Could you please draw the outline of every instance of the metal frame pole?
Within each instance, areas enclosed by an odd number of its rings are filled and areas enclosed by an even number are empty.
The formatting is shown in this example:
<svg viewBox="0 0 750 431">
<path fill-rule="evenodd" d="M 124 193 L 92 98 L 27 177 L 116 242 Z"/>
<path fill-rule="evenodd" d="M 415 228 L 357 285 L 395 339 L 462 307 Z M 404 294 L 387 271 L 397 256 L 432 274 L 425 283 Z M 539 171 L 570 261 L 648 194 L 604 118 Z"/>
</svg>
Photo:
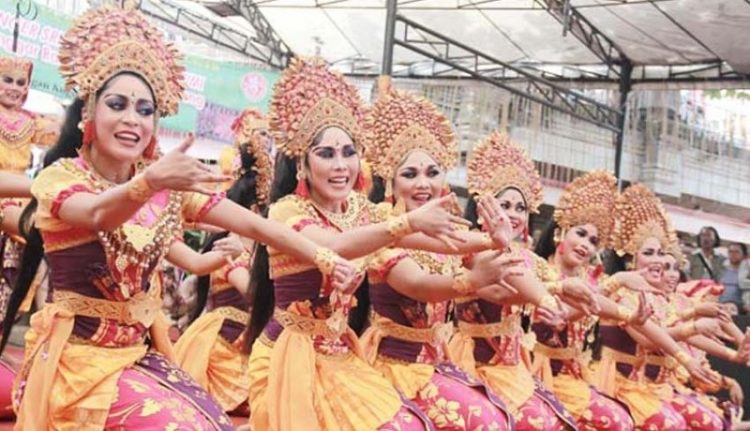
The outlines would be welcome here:
<svg viewBox="0 0 750 431">
<path fill-rule="evenodd" d="M 618 130 L 615 137 L 615 163 L 614 170 L 615 176 L 618 180 L 618 188 L 622 189 L 621 172 L 624 134 L 627 111 L 627 102 L 628 96 L 632 88 L 631 76 L 633 67 L 631 61 L 624 61 L 621 65 L 621 69 L 619 89 L 619 104 L 618 106 L 620 114 L 618 118 Z"/>
<path fill-rule="evenodd" d="M 382 75 L 392 75 L 395 30 L 397 7 L 397 0 L 387 0 L 386 9 L 386 19 L 382 67 Z"/>
</svg>

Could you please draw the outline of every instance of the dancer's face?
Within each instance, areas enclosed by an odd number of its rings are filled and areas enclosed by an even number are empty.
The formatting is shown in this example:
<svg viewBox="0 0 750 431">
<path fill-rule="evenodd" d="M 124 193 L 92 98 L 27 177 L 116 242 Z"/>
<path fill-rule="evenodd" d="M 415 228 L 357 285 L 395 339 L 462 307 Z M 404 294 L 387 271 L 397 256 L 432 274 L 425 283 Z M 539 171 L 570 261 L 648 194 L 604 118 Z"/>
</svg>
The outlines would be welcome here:
<svg viewBox="0 0 750 431">
<path fill-rule="evenodd" d="M 657 238 L 651 237 L 643 242 L 635 257 L 635 268 L 638 270 L 647 269 L 645 276 L 646 281 L 651 285 L 658 288 L 663 280 L 665 259 L 665 253 L 662 246 Z"/>
<path fill-rule="evenodd" d="M 679 265 L 675 257 L 668 253 L 664 258 L 664 278 L 666 283 L 666 287 L 671 291 L 675 290 L 679 282 L 680 276 L 680 271 Z"/>
<path fill-rule="evenodd" d="M 393 182 L 393 189 L 394 197 L 404 201 L 408 211 L 418 208 L 433 199 L 441 197 L 445 180 L 445 172 L 431 156 L 423 151 L 417 150 L 411 152 L 396 170 Z"/>
<path fill-rule="evenodd" d="M 498 194 L 496 197 L 500 207 L 506 214 L 509 218 L 512 229 L 513 239 L 517 238 L 523 234 L 527 226 L 529 217 L 529 209 L 523 196 L 516 188 L 508 188 Z"/>
<path fill-rule="evenodd" d="M 323 205 L 341 203 L 345 201 L 352 189 L 360 170 L 359 157 L 354 143 L 349 135 L 343 130 L 337 127 L 332 127 L 324 130 L 320 136 L 308 151 L 307 158 L 306 176 L 310 187 L 311 196 Z"/>
<path fill-rule="evenodd" d="M 19 69 L 0 73 L 0 105 L 7 109 L 19 109 L 23 106 L 29 87 L 28 74 L 23 70 Z"/>
<path fill-rule="evenodd" d="M 106 156 L 110 159 L 130 163 L 135 162 L 143 153 L 153 136 L 155 125 L 155 102 L 150 90 L 146 83 L 141 79 L 135 76 L 126 74 L 114 77 L 97 98 L 94 116 L 95 134 L 94 146 L 99 153 Z"/>
<path fill-rule="evenodd" d="M 564 265 L 568 267 L 576 267 L 588 264 L 597 250 L 599 245 L 598 230 L 594 224 L 583 224 L 574 226 L 567 230 L 561 241 L 561 245 L 557 251 Z"/>
</svg>

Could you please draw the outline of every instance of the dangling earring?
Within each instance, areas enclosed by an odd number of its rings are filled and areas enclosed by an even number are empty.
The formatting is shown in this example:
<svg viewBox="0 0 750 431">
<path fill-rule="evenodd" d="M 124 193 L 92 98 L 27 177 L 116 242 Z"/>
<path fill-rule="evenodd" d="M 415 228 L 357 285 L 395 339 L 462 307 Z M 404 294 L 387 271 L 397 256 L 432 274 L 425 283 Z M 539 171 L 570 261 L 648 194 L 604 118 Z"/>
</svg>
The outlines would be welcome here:
<svg viewBox="0 0 750 431">
<path fill-rule="evenodd" d="M 560 242 L 557 247 L 556 252 L 556 253 L 561 255 L 565 253 L 565 250 L 564 243 Z"/>
<path fill-rule="evenodd" d="M 523 239 L 524 243 L 528 243 L 528 226 L 525 226 L 523 232 Z"/>
<path fill-rule="evenodd" d="M 356 179 L 353 187 L 354 191 L 359 192 L 365 192 L 366 190 L 366 181 L 364 176 L 360 170 Z"/>
<path fill-rule="evenodd" d="M 93 142 L 95 138 L 95 130 L 94 123 L 92 120 L 88 120 L 79 124 L 79 129 L 81 129 L 83 133 L 82 140 L 82 147 L 89 147 Z"/>
<path fill-rule="evenodd" d="M 441 198 L 442 197 L 449 195 L 452 192 L 449 185 L 447 184 L 446 183 L 443 187 L 441 194 Z"/>
<path fill-rule="evenodd" d="M 295 194 L 303 198 L 309 198 L 310 195 L 306 180 L 300 169 L 297 174 L 297 185 L 295 189 Z"/>
<path fill-rule="evenodd" d="M 391 181 L 385 180 L 384 179 L 385 183 L 384 202 L 390 203 L 391 205 L 395 204 L 395 200 L 393 194 L 392 186 Z"/>
</svg>

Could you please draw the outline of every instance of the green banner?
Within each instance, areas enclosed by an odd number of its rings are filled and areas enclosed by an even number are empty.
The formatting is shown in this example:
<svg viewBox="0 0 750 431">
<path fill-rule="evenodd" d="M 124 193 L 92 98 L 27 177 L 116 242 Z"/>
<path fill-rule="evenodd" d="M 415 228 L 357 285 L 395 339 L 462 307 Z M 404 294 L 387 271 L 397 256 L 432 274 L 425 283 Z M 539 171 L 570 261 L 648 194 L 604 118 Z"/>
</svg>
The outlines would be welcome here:
<svg viewBox="0 0 750 431">
<path fill-rule="evenodd" d="M 226 142 L 231 142 L 230 124 L 243 109 L 251 107 L 266 111 L 272 88 L 279 76 L 278 72 L 269 71 L 246 64 L 230 62 L 220 62 L 187 55 L 185 59 L 187 91 L 178 115 L 161 120 L 160 127 L 164 130 L 175 133 L 195 132 L 198 137 Z M 69 98 L 73 95 L 65 92 L 63 80 L 58 72 L 57 52 L 60 37 L 72 23 L 72 18 L 41 5 L 33 4 L 37 16 L 32 20 L 23 18 L 19 19 L 19 35 L 17 55 L 32 59 L 34 63 L 34 72 L 32 78 L 32 88 L 62 98 Z M 0 54 L 8 55 L 12 52 L 13 34 L 16 8 L 15 1 L 0 1 Z"/>
</svg>

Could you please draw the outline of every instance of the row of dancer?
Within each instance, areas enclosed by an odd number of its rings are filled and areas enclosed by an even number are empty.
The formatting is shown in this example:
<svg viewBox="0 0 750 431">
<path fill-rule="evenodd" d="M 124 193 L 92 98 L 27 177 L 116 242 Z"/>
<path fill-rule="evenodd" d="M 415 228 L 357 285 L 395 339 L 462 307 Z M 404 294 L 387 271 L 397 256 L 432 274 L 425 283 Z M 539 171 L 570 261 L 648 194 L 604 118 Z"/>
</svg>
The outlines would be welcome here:
<svg viewBox="0 0 750 431">
<path fill-rule="evenodd" d="M 154 134 L 159 117 L 174 113 L 182 92 L 177 54 L 137 12 L 104 7 L 84 14 L 61 41 L 61 72 L 80 97 L 70 108 L 58 143 L 45 155 L 45 168 L 30 187 L 35 200 L 27 211 L 26 247 L 5 320 L 3 343 L 31 284 L 42 250 L 51 269 L 49 303 L 32 317 L 25 360 L 16 378 L 13 397 L 21 429 L 114 428 L 231 429 L 225 412 L 247 406 L 253 430 L 494 429 L 722 429 L 730 417 L 704 394 L 734 383 L 706 369 L 703 352 L 742 362 L 748 359 L 746 338 L 714 305 L 689 301 L 702 290 L 688 287 L 679 295 L 672 275 L 680 260 L 666 214 L 653 193 L 636 184 L 619 196 L 612 176 L 597 172 L 579 178 L 565 190 L 551 227 L 535 253 L 524 246 L 529 217 L 542 203 L 542 187 L 532 162 L 505 134 L 493 133 L 476 147 L 467 173 L 471 199 L 464 218 L 458 216 L 444 175 L 456 162 L 456 140 L 446 119 L 428 102 L 380 83 L 381 96 L 369 110 L 362 106 L 356 89 L 318 60 L 294 60 L 274 89 L 269 125 L 280 150 L 271 184 L 270 161 L 256 143 L 264 122 L 256 115 L 244 115 L 235 127 L 242 142 L 237 181 L 226 196 L 210 192 L 205 183 L 227 181 L 184 154 L 190 143 L 158 158 Z M 173 349 L 166 333 L 168 323 L 160 311 L 159 263 L 165 259 L 187 266 L 196 256 L 174 251 L 185 222 L 199 222 L 236 233 L 243 243 L 238 258 L 225 266 L 222 253 L 206 252 L 204 295 L 211 294 L 214 309 L 195 321 Z M 591 260 L 604 247 L 614 248 L 630 265 L 606 278 Z M 359 159 L 369 160 L 378 179 L 369 200 Z M 603 346 L 599 360 L 589 364 L 586 353 L 597 337 Z M 713 338 L 724 333 L 738 349 L 729 349 Z M 251 211 L 269 203 L 267 219 Z"/>
</svg>

